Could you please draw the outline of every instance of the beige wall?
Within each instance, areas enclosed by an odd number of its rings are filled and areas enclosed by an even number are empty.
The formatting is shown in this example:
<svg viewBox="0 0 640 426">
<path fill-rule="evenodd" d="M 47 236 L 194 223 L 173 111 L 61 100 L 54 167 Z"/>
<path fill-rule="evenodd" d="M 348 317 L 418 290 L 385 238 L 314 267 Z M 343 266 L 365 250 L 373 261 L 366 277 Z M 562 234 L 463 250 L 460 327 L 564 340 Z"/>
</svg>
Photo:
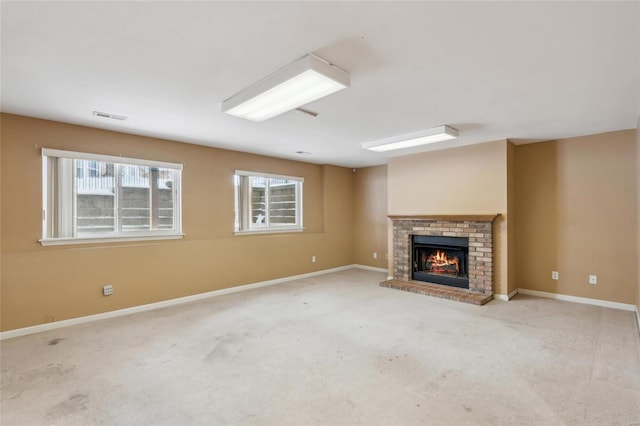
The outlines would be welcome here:
<svg viewBox="0 0 640 426">
<path fill-rule="evenodd" d="M 516 249 L 518 286 L 522 288 L 624 303 L 634 303 L 637 283 L 637 241 L 636 152 L 634 131 L 630 130 L 526 145 L 516 146 L 516 198 L 517 234 Z M 598 275 L 598 285 L 588 285 L 589 274 Z M 551 270 L 559 271 L 559 281 L 551 280 Z"/>
<path fill-rule="evenodd" d="M 2 238 L 2 178 L 2 154 L 3 148 L 1 131 L 2 129 L 2 123 L 0 119 L 0 309 L 2 306 L 2 298 L 3 300 L 1 288 L 2 278 L 2 258 L 1 254 Z M 1 325 L 1 313 L 0 316 L 0 330 L 2 330 Z"/>
<path fill-rule="evenodd" d="M 508 260 L 507 283 L 507 295 L 514 295 L 518 287 L 517 274 L 517 261 L 516 257 L 517 237 L 516 193 L 516 146 L 510 142 L 507 145 L 507 210 L 508 214 L 507 227 L 507 246 Z"/>
<path fill-rule="evenodd" d="M 390 215 L 471 214 L 501 214 L 494 224 L 495 252 L 495 274 L 494 293 L 507 294 L 509 288 L 515 288 L 515 284 L 509 283 L 508 270 L 509 265 L 507 229 L 508 160 L 509 142 L 503 140 L 462 147 L 391 158 L 388 164 L 388 210 Z"/>
<path fill-rule="evenodd" d="M 497 246 L 495 293 L 507 294 L 519 287 L 640 305 L 640 131 L 628 131 L 519 146 L 503 141 L 392 158 L 387 165 L 353 170 L 339 167 L 316 165 L 2 114 L 0 144 L 0 246 L 0 282 L 1 331 L 134 306 L 234 286 L 355 263 L 385 268 L 388 243 L 387 214 L 502 214 L 494 226 Z M 178 241 L 43 247 L 37 242 L 41 231 L 41 166 L 40 147 L 54 148 L 185 163 L 183 178 L 183 227 L 187 237 Z M 304 233 L 234 237 L 232 177 L 236 168 L 304 177 Z M 105 283 L 114 285 L 114 296 L 103 297 L 100 290 Z M 598 286 L 586 285 L 587 274 L 598 274 Z M 632 273 L 624 274 L 611 265 L 632 265 Z M 560 271 L 560 281 L 550 280 L 551 269 Z M 604 232 L 606 223 L 612 232 Z"/>
<path fill-rule="evenodd" d="M 640 318 L 640 114 L 639 116 L 635 133 L 636 137 L 636 176 L 637 198 L 637 218 L 636 223 L 638 227 L 637 238 L 637 243 L 636 247 L 638 254 L 636 265 L 638 270 L 637 277 L 636 300 L 636 307 L 638 318 Z"/>
<path fill-rule="evenodd" d="M 387 165 L 357 169 L 354 175 L 355 180 L 354 193 L 354 206 L 355 210 L 354 221 L 354 263 L 387 269 Z M 374 251 L 378 255 L 377 259 L 372 258 Z"/>
<path fill-rule="evenodd" d="M 1 123 L 1 205 L 1 330 L 7 330 L 113 310 L 255 282 L 331 268 L 353 263 L 353 174 L 351 169 L 310 164 L 94 129 L 4 114 Z M 43 247 L 37 241 L 41 235 L 41 147 L 62 149 L 184 163 L 183 182 L 183 229 L 186 234 L 183 240 Z M 236 168 L 304 177 L 304 233 L 233 236 L 234 209 L 233 174 Z M 114 296 L 103 297 L 100 290 L 104 284 L 113 284 Z M 315 254 L 318 263 L 310 263 Z"/>
</svg>

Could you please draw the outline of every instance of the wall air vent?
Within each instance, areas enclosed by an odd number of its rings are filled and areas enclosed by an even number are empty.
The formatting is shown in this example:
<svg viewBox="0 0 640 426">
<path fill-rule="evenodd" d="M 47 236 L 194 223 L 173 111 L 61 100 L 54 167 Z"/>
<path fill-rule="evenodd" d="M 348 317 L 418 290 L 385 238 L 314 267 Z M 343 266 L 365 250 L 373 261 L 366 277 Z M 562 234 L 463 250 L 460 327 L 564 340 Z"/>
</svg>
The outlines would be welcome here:
<svg viewBox="0 0 640 426">
<path fill-rule="evenodd" d="M 112 114 L 104 112 L 97 111 L 93 111 L 93 115 L 102 118 L 106 118 L 123 121 L 128 119 L 128 117 L 119 115 Z"/>
</svg>

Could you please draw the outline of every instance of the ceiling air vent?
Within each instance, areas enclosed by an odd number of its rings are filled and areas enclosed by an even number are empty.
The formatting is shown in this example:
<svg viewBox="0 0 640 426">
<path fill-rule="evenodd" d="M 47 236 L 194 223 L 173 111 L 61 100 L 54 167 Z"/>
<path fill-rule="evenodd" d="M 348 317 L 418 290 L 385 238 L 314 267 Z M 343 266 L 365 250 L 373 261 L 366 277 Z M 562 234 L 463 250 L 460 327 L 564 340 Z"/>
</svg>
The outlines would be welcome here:
<svg viewBox="0 0 640 426">
<path fill-rule="evenodd" d="M 122 121 L 127 120 L 128 117 L 119 115 L 112 114 L 104 112 L 97 111 L 93 111 L 93 115 L 98 117 L 111 119 L 118 120 Z"/>
</svg>

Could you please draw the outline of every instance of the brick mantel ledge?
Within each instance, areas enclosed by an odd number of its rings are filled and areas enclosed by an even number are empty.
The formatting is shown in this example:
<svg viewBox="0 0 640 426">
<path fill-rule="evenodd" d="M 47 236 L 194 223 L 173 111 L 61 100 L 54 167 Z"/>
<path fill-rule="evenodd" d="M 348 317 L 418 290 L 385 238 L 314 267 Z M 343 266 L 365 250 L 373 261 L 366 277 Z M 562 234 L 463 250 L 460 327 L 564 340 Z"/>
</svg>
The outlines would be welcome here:
<svg viewBox="0 0 640 426">
<path fill-rule="evenodd" d="M 392 220 L 438 220 L 461 221 L 471 221 L 492 222 L 502 214 L 498 213 L 497 214 L 475 215 L 449 215 L 445 214 L 435 215 L 388 215 L 388 218 Z"/>
</svg>

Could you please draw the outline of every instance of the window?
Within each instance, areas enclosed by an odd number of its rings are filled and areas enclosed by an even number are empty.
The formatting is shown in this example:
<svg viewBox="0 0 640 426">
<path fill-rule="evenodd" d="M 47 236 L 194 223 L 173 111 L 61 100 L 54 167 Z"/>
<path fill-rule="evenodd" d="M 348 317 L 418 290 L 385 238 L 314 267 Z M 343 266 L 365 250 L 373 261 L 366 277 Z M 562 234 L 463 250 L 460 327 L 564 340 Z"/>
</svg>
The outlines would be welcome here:
<svg viewBox="0 0 640 426">
<path fill-rule="evenodd" d="M 303 178 L 297 177 L 283 176 L 242 171 L 236 171 L 235 176 L 236 211 L 235 218 L 235 231 L 240 233 L 251 232 L 265 232 L 302 231 L 302 190 Z"/>
<path fill-rule="evenodd" d="M 108 241 L 112 239 L 127 240 L 181 238 L 181 164 L 168 163 L 48 149 L 42 151 L 43 157 L 43 237 L 40 242 L 44 245 Z"/>
</svg>

